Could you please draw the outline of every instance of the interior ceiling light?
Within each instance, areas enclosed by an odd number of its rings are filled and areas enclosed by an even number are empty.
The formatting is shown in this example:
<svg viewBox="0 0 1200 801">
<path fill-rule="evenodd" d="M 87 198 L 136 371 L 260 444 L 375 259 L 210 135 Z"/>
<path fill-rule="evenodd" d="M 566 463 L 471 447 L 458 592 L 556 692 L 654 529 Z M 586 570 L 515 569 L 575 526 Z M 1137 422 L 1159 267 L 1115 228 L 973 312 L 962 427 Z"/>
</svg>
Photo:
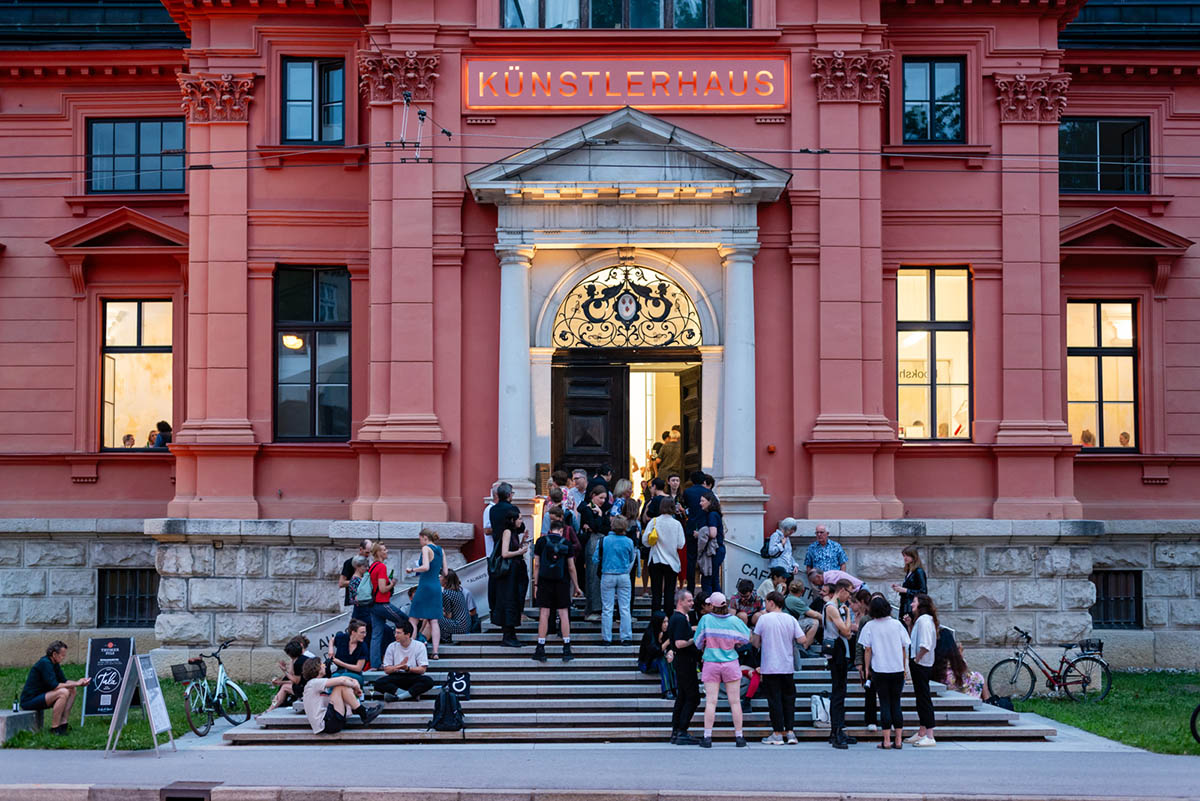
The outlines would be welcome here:
<svg viewBox="0 0 1200 801">
<path fill-rule="evenodd" d="M 282 336 L 282 344 L 287 348 L 291 350 L 298 350 L 304 347 L 305 343 L 301 337 L 293 334 L 286 334 Z"/>
</svg>

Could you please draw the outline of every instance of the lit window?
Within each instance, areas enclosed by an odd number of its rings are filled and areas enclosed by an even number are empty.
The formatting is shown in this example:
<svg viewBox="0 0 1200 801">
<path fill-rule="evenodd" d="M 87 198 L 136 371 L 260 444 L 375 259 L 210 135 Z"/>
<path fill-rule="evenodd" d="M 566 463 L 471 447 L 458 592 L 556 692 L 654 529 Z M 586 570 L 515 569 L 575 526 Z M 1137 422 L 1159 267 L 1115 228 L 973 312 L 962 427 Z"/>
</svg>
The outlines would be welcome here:
<svg viewBox="0 0 1200 801">
<path fill-rule="evenodd" d="M 300 59 L 284 58 L 283 63 L 285 80 L 284 91 L 284 127 L 283 138 L 285 142 L 341 143 L 344 138 L 344 62 L 340 59 Z"/>
<path fill-rule="evenodd" d="M 1130 301 L 1072 301 L 1067 303 L 1067 395 L 1068 425 L 1074 442 L 1086 449 L 1137 450 L 1137 406 L 1136 321 L 1134 304 Z"/>
<path fill-rule="evenodd" d="M 630 28 L 750 28 L 750 0 L 502 0 L 503 25 L 507 28 L 580 28 L 607 29 Z"/>
<path fill-rule="evenodd" d="M 1149 192 L 1149 159 L 1148 155 L 1149 123 L 1145 118 L 1119 119 L 1107 119 L 1063 117 L 1059 129 L 1060 189 L 1065 192 L 1142 193 Z"/>
<path fill-rule="evenodd" d="M 112 119 L 106 120 L 88 120 L 86 192 L 95 193 L 180 192 L 184 191 L 184 125 L 182 119 Z"/>
<path fill-rule="evenodd" d="M 955 58 L 904 58 L 903 63 L 903 139 L 905 143 L 965 142 L 965 119 L 964 60 Z"/>
<path fill-rule="evenodd" d="M 165 433 L 157 430 L 160 422 L 170 425 L 172 414 L 173 360 L 172 349 L 172 301 L 156 300 L 111 300 L 103 302 L 104 340 L 102 351 L 102 447 L 118 449 L 150 448 L 170 441 L 169 427 Z"/>
<path fill-rule="evenodd" d="M 903 439 L 971 439 L 971 374 L 970 275 L 966 268 L 902 268 L 897 273 L 897 390 L 899 436 Z"/>
<path fill-rule="evenodd" d="M 348 440 L 350 433 L 350 284 L 348 271 L 343 268 L 287 268 L 278 268 L 275 278 L 275 360 L 276 364 L 275 439 L 317 439 Z"/>
</svg>

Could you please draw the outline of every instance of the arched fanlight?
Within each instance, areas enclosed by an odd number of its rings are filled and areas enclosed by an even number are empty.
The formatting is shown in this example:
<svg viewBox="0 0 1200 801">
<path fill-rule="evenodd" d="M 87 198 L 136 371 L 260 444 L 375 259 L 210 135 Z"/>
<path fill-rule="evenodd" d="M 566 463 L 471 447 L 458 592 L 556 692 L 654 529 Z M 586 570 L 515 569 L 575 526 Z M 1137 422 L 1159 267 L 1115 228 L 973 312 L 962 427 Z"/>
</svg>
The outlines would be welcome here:
<svg viewBox="0 0 1200 801">
<path fill-rule="evenodd" d="M 590 274 L 570 291 L 556 314 L 552 337 L 557 348 L 698 347 L 702 341 L 700 321 L 694 304 L 682 287 L 665 275 L 647 267 L 633 264 L 617 264 Z"/>
</svg>

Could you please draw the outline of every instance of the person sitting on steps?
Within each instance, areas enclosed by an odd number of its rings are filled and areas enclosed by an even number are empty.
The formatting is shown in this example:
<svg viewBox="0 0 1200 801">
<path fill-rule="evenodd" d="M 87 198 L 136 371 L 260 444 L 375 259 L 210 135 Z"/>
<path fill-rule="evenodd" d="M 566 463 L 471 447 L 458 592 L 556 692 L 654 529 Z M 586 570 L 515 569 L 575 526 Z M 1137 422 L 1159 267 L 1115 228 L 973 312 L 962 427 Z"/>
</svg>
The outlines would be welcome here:
<svg viewBox="0 0 1200 801">
<path fill-rule="evenodd" d="M 68 681 L 61 668 L 66 659 L 68 647 L 62 640 L 56 640 L 47 647 L 45 655 L 31 667 L 19 699 L 20 709 L 28 711 L 52 710 L 52 723 L 50 731 L 57 735 L 66 735 L 69 731 L 68 718 L 72 710 L 78 688 L 87 686 L 90 682 L 89 677 Z"/>
<path fill-rule="evenodd" d="M 383 693 L 385 701 L 415 700 L 433 687 L 433 682 L 426 673 L 428 668 L 428 657 L 425 644 L 413 638 L 414 628 L 408 619 L 397 624 L 395 631 L 395 642 L 388 646 L 383 661 L 382 669 L 386 675 L 374 682 L 375 691 Z"/>
<path fill-rule="evenodd" d="M 377 705 L 369 707 L 357 700 L 361 688 L 358 681 L 351 677 L 323 678 L 324 667 L 320 660 L 311 659 L 305 663 L 302 678 L 305 683 L 303 698 L 303 707 L 314 734 L 336 734 L 345 728 L 347 716 L 351 713 L 357 714 L 365 725 L 370 723 L 381 713 L 381 707 Z"/>
</svg>

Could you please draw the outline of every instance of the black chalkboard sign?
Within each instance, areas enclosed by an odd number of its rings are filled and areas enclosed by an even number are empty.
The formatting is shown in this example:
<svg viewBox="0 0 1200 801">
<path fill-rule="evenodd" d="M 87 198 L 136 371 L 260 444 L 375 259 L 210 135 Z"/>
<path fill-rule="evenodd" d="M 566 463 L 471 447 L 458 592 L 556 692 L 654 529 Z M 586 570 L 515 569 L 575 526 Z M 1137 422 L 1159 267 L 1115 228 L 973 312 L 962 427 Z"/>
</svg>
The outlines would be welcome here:
<svg viewBox="0 0 1200 801">
<path fill-rule="evenodd" d="M 111 716 L 116 706 L 118 692 L 122 684 L 131 656 L 135 651 L 134 639 L 130 637 L 89 638 L 85 676 L 91 677 L 91 683 L 85 687 L 81 719 L 81 725 L 87 716 Z M 138 698 L 133 698 L 132 705 L 138 705 Z"/>
</svg>

